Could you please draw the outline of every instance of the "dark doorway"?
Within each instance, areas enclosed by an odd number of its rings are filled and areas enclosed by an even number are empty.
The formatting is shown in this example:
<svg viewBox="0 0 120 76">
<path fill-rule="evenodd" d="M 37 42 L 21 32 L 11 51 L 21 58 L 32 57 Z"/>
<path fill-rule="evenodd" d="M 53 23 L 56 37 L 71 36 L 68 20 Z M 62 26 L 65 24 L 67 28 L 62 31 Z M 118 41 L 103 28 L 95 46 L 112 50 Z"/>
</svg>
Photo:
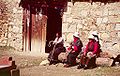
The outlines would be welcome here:
<svg viewBox="0 0 120 76">
<path fill-rule="evenodd" d="M 49 41 L 56 39 L 55 38 L 56 33 L 59 32 L 61 33 L 62 31 L 62 19 L 60 13 L 60 9 L 51 7 L 49 7 L 48 9 L 48 13 L 47 17 L 48 15 L 47 26 L 47 32 L 46 41 L 46 45 L 45 52 L 48 53 L 51 51 L 51 47 L 50 49 L 48 46 Z"/>
</svg>

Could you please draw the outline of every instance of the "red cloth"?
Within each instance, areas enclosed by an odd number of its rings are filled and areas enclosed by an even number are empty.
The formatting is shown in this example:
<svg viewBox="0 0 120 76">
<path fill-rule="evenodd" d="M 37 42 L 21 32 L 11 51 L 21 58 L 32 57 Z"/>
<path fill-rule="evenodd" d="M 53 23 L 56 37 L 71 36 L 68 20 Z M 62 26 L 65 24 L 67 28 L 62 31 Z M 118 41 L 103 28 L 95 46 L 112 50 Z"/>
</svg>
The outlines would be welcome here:
<svg viewBox="0 0 120 76">
<path fill-rule="evenodd" d="M 75 43 L 66 49 L 69 51 L 73 50 L 71 51 L 73 52 L 78 52 L 79 51 L 78 47 L 80 47 L 74 44 L 78 41 L 78 38 L 74 37 L 74 41 L 72 42 Z"/>
<path fill-rule="evenodd" d="M 89 50 L 89 48 L 88 50 L 89 46 L 93 45 L 93 50 L 91 51 L 93 54 L 97 54 L 99 50 L 99 44 L 94 40 L 93 40 L 89 42 L 88 43 L 86 46 L 86 47 L 84 51 L 84 55 L 86 55 Z"/>
<path fill-rule="evenodd" d="M 76 45 L 73 46 L 74 48 L 73 47 L 74 51 L 78 51 L 78 47 Z M 77 43 L 75 42 L 79 39 L 75 37 L 74 39 L 74 43 Z"/>
</svg>

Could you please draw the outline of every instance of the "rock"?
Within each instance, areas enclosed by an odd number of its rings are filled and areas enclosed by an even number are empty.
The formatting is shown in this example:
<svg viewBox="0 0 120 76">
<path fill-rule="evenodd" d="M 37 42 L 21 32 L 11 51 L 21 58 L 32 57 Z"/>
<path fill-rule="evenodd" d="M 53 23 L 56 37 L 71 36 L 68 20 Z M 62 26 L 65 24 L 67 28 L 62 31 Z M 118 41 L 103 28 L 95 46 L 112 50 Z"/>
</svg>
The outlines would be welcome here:
<svg viewBox="0 0 120 76">
<path fill-rule="evenodd" d="M 102 39 L 108 39 L 110 37 L 108 33 L 103 33 L 101 36 Z"/>
<path fill-rule="evenodd" d="M 102 18 L 97 18 L 96 22 L 97 20 L 97 22 L 95 23 L 100 24 L 102 23 Z"/>
<path fill-rule="evenodd" d="M 105 51 L 100 53 L 100 57 L 105 58 L 109 58 L 113 57 L 112 53 L 108 51 L 109 52 Z"/>
<path fill-rule="evenodd" d="M 65 62 L 63 61 L 67 60 L 67 55 L 69 54 L 62 52 L 64 53 L 60 53 L 58 57 L 58 61 L 59 59 L 61 62 Z"/>
<path fill-rule="evenodd" d="M 120 32 L 118 32 L 118 36 L 120 39 Z"/>
<path fill-rule="evenodd" d="M 67 36 L 67 42 L 71 42 L 73 39 L 73 33 L 69 33 Z"/>
<path fill-rule="evenodd" d="M 108 66 L 112 66 L 113 62 L 113 59 L 107 58 L 102 58 L 100 57 L 96 59 L 96 63 L 97 65 Z"/>
<path fill-rule="evenodd" d="M 116 24 L 115 30 L 120 30 L 120 24 Z"/>
<path fill-rule="evenodd" d="M 103 17 L 102 23 L 107 23 L 108 22 L 108 18 L 106 16 L 104 19 Z"/>
<path fill-rule="evenodd" d="M 44 66 L 50 63 L 47 59 L 45 60 L 44 60 L 39 64 Z"/>
</svg>

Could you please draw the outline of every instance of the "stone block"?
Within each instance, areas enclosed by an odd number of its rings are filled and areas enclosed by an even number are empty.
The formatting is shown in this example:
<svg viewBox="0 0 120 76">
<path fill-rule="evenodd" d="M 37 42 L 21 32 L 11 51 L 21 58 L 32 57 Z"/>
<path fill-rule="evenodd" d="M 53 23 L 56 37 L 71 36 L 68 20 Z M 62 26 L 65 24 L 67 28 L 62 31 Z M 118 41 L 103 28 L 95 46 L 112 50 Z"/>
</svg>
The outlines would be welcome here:
<svg viewBox="0 0 120 76">
<path fill-rule="evenodd" d="M 106 7 L 103 11 L 103 16 L 108 16 L 109 14 L 109 12 L 107 8 Z"/>
<path fill-rule="evenodd" d="M 118 52 L 119 54 L 120 50 L 119 52 L 120 49 L 120 46 L 119 41 L 118 43 L 113 45 L 112 48 L 116 53 Z"/>
<path fill-rule="evenodd" d="M 73 41 L 73 33 L 69 33 L 67 36 L 67 42 L 69 42 Z"/>
<path fill-rule="evenodd" d="M 107 23 L 108 21 L 108 17 L 106 17 L 102 19 L 102 23 Z"/>
<path fill-rule="evenodd" d="M 66 19 L 67 21 L 67 22 L 71 23 L 72 21 L 72 17 L 70 17 Z"/>
<path fill-rule="evenodd" d="M 77 23 L 73 22 L 71 23 L 69 23 L 67 29 L 68 32 L 75 32 L 77 29 Z"/>
<path fill-rule="evenodd" d="M 83 28 L 83 25 L 79 23 L 78 22 L 77 29 L 82 28 Z"/>
<path fill-rule="evenodd" d="M 73 6 L 73 3 L 72 2 L 68 2 L 68 6 Z"/>
<path fill-rule="evenodd" d="M 100 58 L 100 57 L 96 59 L 96 64 L 98 65 L 107 66 L 111 66 L 113 62 L 113 59 L 107 58 Z"/>
<path fill-rule="evenodd" d="M 63 34 L 65 32 L 67 32 L 68 24 L 70 23 L 63 23 L 62 26 L 62 30 Z"/>
<path fill-rule="evenodd" d="M 44 66 L 51 63 L 46 59 L 47 60 L 44 60 L 39 64 Z"/>
<path fill-rule="evenodd" d="M 80 34 L 80 39 L 84 41 L 84 40 L 88 40 L 88 34 L 89 36 L 88 31 L 81 31 Z"/>
<path fill-rule="evenodd" d="M 67 22 L 66 15 L 63 15 L 62 22 Z"/>
<path fill-rule="evenodd" d="M 111 36 L 107 33 L 102 33 L 100 37 L 103 39 L 107 39 Z"/>
<path fill-rule="evenodd" d="M 101 24 L 102 22 L 102 18 L 97 18 L 96 24 Z"/>
<path fill-rule="evenodd" d="M 103 11 L 102 13 L 102 11 L 97 9 L 96 11 L 93 11 L 93 14 L 96 16 L 102 16 Z"/>
<path fill-rule="evenodd" d="M 100 32 L 101 31 L 106 29 L 106 24 L 100 24 L 98 28 L 99 28 Z"/>
<path fill-rule="evenodd" d="M 68 53 L 62 52 L 64 53 L 60 53 L 58 57 L 58 60 L 62 61 L 60 62 L 64 62 L 68 59 L 67 58 Z"/>
<path fill-rule="evenodd" d="M 115 29 L 116 30 L 120 30 L 120 24 L 116 24 Z"/>
<path fill-rule="evenodd" d="M 12 31 L 15 33 L 19 33 L 19 27 L 13 26 Z"/>
<path fill-rule="evenodd" d="M 86 10 L 82 10 L 80 13 L 81 16 L 86 17 L 87 17 L 88 13 L 88 11 Z"/>
<path fill-rule="evenodd" d="M 120 37 L 120 32 L 118 32 L 118 37 Z"/>
<path fill-rule="evenodd" d="M 92 25 L 87 29 L 90 30 L 97 30 L 99 28 L 94 24 Z"/>
<path fill-rule="evenodd" d="M 110 25 L 106 25 L 106 31 L 111 31 L 111 26 Z"/>
<path fill-rule="evenodd" d="M 117 37 L 118 33 L 117 31 L 114 31 L 108 30 L 112 32 L 110 32 L 110 37 Z"/>
<path fill-rule="evenodd" d="M 115 15 L 114 10 L 110 10 L 109 13 L 109 15 L 114 15 L 114 13 Z"/>
</svg>

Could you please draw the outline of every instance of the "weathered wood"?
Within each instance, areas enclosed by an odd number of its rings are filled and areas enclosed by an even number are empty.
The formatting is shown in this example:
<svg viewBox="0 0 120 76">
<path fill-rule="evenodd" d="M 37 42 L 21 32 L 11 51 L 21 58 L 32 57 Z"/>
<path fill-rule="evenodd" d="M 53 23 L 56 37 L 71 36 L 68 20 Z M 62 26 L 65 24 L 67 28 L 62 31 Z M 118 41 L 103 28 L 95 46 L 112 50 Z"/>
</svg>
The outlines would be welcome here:
<svg viewBox="0 0 120 76">
<path fill-rule="evenodd" d="M 18 69 L 12 69 L 11 72 L 11 76 L 20 76 L 20 70 Z"/>
<path fill-rule="evenodd" d="M 27 19 L 26 17 L 26 34 L 27 32 L 26 37 L 27 37 L 26 40 L 26 51 L 30 51 L 30 50 L 31 44 L 30 46 L 31 41 L 31 37 L 30 32 L 31 34 L 30 30 L 31 32 L 30 28 L 31 30 L 30 19 L 30 10 L 27 10 L 26 15 Z"/>
<path fill-rule="evenodd" d="M 26 48 L 26 9 L 24 9 L 23 12 L 23 49 L 25 52 Z"/>
<path fill-rule="evenodd" d="M 30 25 L 32 25 L 31 32 L 32 30 L 31 35 L 31 51 L 37 53 L 44 52 L 45 54 L 45 50 L 46 36 L 46 31 L 47 17 L 44 17 L 46 16 L 39 14 L 41 13 L 37 13 L 35 14 L 31 14 L 31 20 L 32 24 Z"/>
<path fill-rule="evenodd" d="M 23 12 L 23 50 L 26 51 L 30 51 L 30 11 L 26 9 L 24 9 Z"/>
<path fill-rule="evenodd" d="M 16 72 L 16 75 L 12 75 L 13 71 L 11 74 L 11 70 L 16 69 L 17 66 L 15 65 L 15 61 L 12 61 L 12 57 L 8 57 L 7 56 L 0 58 L 0 76 L 18 76 Z"/>
<path fill-rule="evenodd" d="M 47 22 L 47 16 L 43 15 L 42 18 L 42 22 L 41 20 L 42 24 L 42 31 L 41 29 L 42 33 L 42 41 L 41 39 L 42 43 L 42 46 L 41 51 L 45 53 L 45 49 L 46 41 L 46 34 Z"/>
</svg>

